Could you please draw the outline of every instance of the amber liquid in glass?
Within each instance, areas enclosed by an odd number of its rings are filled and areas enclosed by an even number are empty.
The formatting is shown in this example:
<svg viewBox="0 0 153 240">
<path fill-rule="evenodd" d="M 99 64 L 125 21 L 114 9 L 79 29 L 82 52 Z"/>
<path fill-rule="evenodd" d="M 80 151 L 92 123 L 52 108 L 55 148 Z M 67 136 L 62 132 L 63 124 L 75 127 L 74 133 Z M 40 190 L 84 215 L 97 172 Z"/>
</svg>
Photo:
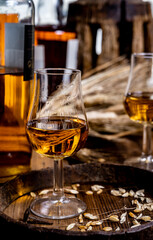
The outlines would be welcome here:
<svg viewBox="0 0 153 240">
<path fill-rule="evenodd" d="M 31 143 L 34 150 L 39 153 L 52 158 L 57 159 L 70 156 L 71 155 L 80 149 L 84 144 L 86 140 L 88 133 L 87 124 L 86 126 L 85 121 L 77 118 L 67 117 L 51 117 L 48 119 L 41 119 L 30 121 L 27 124 L 27 132 L 29 140 Z"/>
<path fill-rule="evenodd" d="M 131 119 L 132 120 L 142 123 L 147 123 L 145 122 L 153 123 L 153 93 L 147 92 L 134 92 L 132 93 L 128 93 L 124 101 L 124 105 L 127 113 Z"/>
</svg>

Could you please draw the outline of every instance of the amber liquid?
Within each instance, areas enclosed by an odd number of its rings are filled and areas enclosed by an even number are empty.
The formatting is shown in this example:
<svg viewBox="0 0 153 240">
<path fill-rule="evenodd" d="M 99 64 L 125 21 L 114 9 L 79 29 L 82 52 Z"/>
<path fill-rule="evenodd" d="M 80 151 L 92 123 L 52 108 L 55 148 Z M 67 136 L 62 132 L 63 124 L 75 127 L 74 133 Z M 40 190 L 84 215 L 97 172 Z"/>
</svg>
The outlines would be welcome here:
<svg viewBox="0 0 153 240">
<path fill-rule="evenodd" d="M 18 72 L 13 69 L 9 69 L 1 68 L 0 73 L 0 177 L 5 176 L 14 175 L 28 170 L 30 165 L 31 152 L 31 148 L 26 136 L 25 125 L 25 120 L 27 117 L 30 101 L 30 87 L 31 81 L 23 81 L 23 76 L 22 72 Z"/>
<path fill-rule="evenodd" d="M 9 68 L 5 66 L 5 52 L 6 48 L 5 44 L 6 38 L 5 40 L 6 34 L 5 23 L 18 23 L 19 19 L 18 14 L 11 13 L 5 14 L 0 14 L 0 177 L 19 174 L 28 170 L 30 166 L 31 148 L 26 136 L 25 125 L 25 121 L 27 117 L 29 107 L 30 99 L 30 81 L 24 81 L 23 76 L 23 69 Z"/>
<path fill-rule="evenodd" d="M 86 124 L 84 120 L 69 117 L 51 117 L 53 118 L 45 119 L 40 119 L 28 122 L 27 127 L 27 132 L 29 140 L 31 143 L 34 150 L 39 153 L 46 156 L 50 157 L 54 159 L 57 159 L 70 156 L 80 149 L 84 144 L 86 140 L 88 133 L 87 125 Z"/>
<path fill-rule="evenodd" d="M 142 123 L 147 123 L 145 122 L 153 123 L 153 93 L 147 92 L 132 92 L 134 93 L 130 93 L 125 97 L 124 104 L 125 108 L 127 113 L 132 120 Z"/>
</svg>

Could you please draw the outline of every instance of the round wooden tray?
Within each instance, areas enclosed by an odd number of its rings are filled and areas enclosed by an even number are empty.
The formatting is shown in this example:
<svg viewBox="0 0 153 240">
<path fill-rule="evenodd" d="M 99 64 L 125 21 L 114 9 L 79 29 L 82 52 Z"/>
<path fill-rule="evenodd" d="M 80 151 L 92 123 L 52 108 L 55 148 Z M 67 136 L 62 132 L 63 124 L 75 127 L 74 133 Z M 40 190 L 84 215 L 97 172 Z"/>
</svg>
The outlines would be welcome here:
<svg viewBox="0 0 153 240">
<path fill-rule="evenodd" d="M 131 202 L 133 197 L 114 196 L 109 192 L 113 189 L 117 189 L 122 186 L 127 191 L 132 190 L 136 191 L 144 188 L 146 197 L 153 199 L 153 189 L 152 185 L 153 179 L 153 173 L 146 170 L 128 166 L 96 163 L 91 163 L 89 164 L 81 164 L 64 167 L 65 185 L 69 186 L 73 183 L 80 183 L 80 187 L 78 188 L 79 194 L 76 196 L 86 202 L 87 206 L 86 212 L 92 213 L 94 215 L 98 216 L 99 219 L 105 219 L 111 215 L 117 214 L 120 219 L 121 214 L 127 211 L 126 221 L 122 224 L 119 222 L 113 222 L 107 219 L 99 226 L 94 226 L 92 231 L 81 232 L 78 226 L 78 217 L 76 218 L 65 220 L 45 220 L 36 218 L 29 213 L 29 205 L 33 199 L 29 192 L 35 192 L 37 195 L 41 189 L 47 189 L 52 187 L 52 177 L 53 173 L 52 169 L 47 168 L 40 171 L 33 171 L 20 175 L 14 179 L 6 183 L 0 187 L 0 224 L 1 234 L 4 234 L 6 240 L 8 238 L 9 234 L 16 239 L 53 239 L 56 237 L 62 237 L 62 239 L 118 239 L 116 240 L 125 239 L 153 239 L 153 221 L 148 222 L 140 221 L 141 225 L 133 228 L 131 228 L 133 219 L 129 216 L 129 212 L 134 210 Z M 93 184 L 99 184 L 104 186 L 103 192 L 100 194 L 95 193 L 92 195 L 87 195 L 86 191 L 91 189 Z M 142 215 L 149 215 L 153 220 L 153 211 L 144 210 Z M 75 221 L 76 225 L 72 230 L 66 230 L 66 226 Z M 109 232 L 103 231 L 106 226 L 112 227 L 112 231 Z M 84 224 L 90 221 L 90 220 L 84 218 Z M 119 227 L 120 231 L 115 231 Z"/>
</svg>

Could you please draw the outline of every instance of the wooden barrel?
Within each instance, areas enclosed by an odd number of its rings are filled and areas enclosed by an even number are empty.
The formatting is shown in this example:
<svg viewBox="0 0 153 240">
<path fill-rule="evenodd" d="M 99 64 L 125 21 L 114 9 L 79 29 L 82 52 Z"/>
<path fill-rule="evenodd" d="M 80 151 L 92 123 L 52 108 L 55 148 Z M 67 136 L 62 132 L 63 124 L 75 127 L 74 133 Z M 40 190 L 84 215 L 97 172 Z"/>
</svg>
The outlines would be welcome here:
<svg viewBox="0 0 153 240">
<path fill-rule="evenodd" d="M 83 72 L 86 72 L 94 67 L 101 64 L 105 61 L 109 59 L 113 59 L 121 55 L 126 55 L 130 56 L 132 52 L 141 52 L 148 51 L 152 52 L 153 48 L 153 25 L 151 9 L 151 5 L 149 1 L 137 0 L 97 0 L 93 1 L 89 0 L 79 0 L 70 4 L 68 16 L 68 24 L 72 29 L 76 31 L 80 43 L 79 47 L 78 66 Z M 97 34 L 97 29 L 102 29 L 102 52 L 97 54 L 95 49 Z"/>
<path fill-rule="evenodd" d="M 146 239 L 148 240 L 153 238 L 153 212 L 151 209 L 153 198 L 153 190 L 152 186 L 153 176 L 153 172 L 134 167 L 108 164 L 92 163 L 88 164 L 81 164 L 64 167 L 65 181 L 65 185 L 70 186 L 75 183 L 79 183 L 78 192 L 77 197 L 83 200 L 87 205 L 86 213 L 88 212 L 92 216 L 97 216 L 97 221 L 101 221 L 101 225 L 92 225 L 92 230 L 89 232 L 86 226 L 84 233 L 79 228 L 80 225 L 87 226 L 91 220 L 92 224 L 95 220 L 89 219 L 83 216 L 83 223 L 80 223 L 78 217 L 65 220 L 44 220 L 33 215 L 29 211 L 29 206 L 32 201 L 36 193 L 37 197 L 42 189 L 47 189 L 52 187 L 52 183 L 51 179 L 53 174 L 52 169 L 44 169 L 40 171 L 32 171 L 19 176 L 12 180 L 6 183 L 0 187 L 0 222 L 1 236 L 3 233 L 6 239 L 10 239 L 9 234 L 16 239 L 55 239 L 59 237 L 63 239 L 113 239 L 117 240 L 124 239 Z M 86 191 L 93 189 L 94 184 L 104 187 L 100 193 L 94 190 L 92 195 L 88 195 Z M 136 202 L 147 207 L 139 212 L 134 211 L 137 209 Z M 73 229 L 67 230 L 67 226 L 72 223 L 76 223 Z M 116 220 L 111 219 L 115 216 Z M 132 195 L 132 190 L 134 191 L 134 195 Z M 29 193 L 33 191 L 33 195 Z M 115 192 L 111 190 L 117 190 Z M 115 193 L 121 193 L 116 195 Z M 145 217 L 147 217 L 145 222 Z M 105 230 L 110 230 L 109 232 Z"/>
</svg>

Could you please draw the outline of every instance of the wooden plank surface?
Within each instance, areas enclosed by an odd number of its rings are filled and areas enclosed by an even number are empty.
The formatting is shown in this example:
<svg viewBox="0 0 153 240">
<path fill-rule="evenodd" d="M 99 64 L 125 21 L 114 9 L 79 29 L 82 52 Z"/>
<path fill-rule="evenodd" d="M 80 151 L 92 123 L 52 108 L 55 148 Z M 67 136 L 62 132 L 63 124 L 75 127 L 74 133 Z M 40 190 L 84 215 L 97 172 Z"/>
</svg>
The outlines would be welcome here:
<svg viewBox="0 0 153 240">
<path fill-rule="evenodd" d="M 133 218 L 128 214 L 132 211 L 137 217 L 142 213 L 143 216 L 150 216 L 153 220 L 153 212 L 146 209 L 143 211 L 138 213 L 134 213 L 136 206 L 132 204 L 132 200 L 137 200 L 141 203 L 146 204 L 146 198 L 150 198 L 153 202 L 153 191 L 150 183 L 153 179 L 153 173 L 140 169 L 131 167 L 105 164 L 93 163 L 65 167 L 65 184 L 71 187 L 71 183 L 80 183 L 80 187 L 78 188 L 79 194 L 75 196 L 86 202 L 87 206 L 86 212 L 90 213 L 99 218 L 96 220 L 104 220 L 99 226 L 93 226 L 92 231 L 81 232 L 79 228 L 80 225 L 78 217 L 66 220 L 43 220 L 30 214 L 25 217 L 25 213 L 33 199 L 30 194 L 31 191 L 36 193 L 38 197 L 40 190 L 52 187 L 52 183 L 50 180 L 52 173 L 52 169 L 46 169 L 39 171 L 34 171 L 20 176 L 4 185 L 0 189 L 0 220 L 3 231 L 9 226 L 10 230 L 15 229 L 20 233 L 24 227 L 25 233 L 29 236 L 36 237 L 39 231 L 39 237 L 36 239 L 42 239 L 43 235 L 45 240 L 49 237 L 55 237 L 57 233 L 64 239 L 75 239 L 74 237 L 84 238 L 99 237 L 105 237 L 105 239 L 118 239 L 129 236 L 127 239 L 140 239 L 136 237 L 144 236 L 147 232 L 152 235 L 152 231 L 153 222 L 151 221 L 146 222 L 141 219 L 136 220 L 142 225 L 137 226 L 133 228 Z M 124 188 L 127 193 L 132 189 L 135 192 L 140 189 L 144 189 L 144 200 L 140 199 L 140 196 L 136 197 L 129 196 L 127 197 L 111 195 L 111 190 L 114 189 L 118 190 L 120 187 Z M 103 192 L 100 195 L 95 192 L 91 195 L 87 195 L 86 191 L 91 189 L 92 184 L 99 184 L 104 186 Z M 113 222 L 108 218 L 112 215 L 118 215 L 119 221 Z M 121 215 L 126 212 L 127 212 L 125 223 L 121 224 L 120 222 Z M 71 223 L 75 223 L 74 229 L 67 231 L 66 228 Z M 90 220 L 84 217 L 83 216 L 84 221 L 81 225 L 86 225 Z M 110 227 L 113 229 L 109 232 L 104 231 L 105 227 Z M 120 230 L 116 231 L 119 226 Z"/>
<path fill-rule="evenodd" d="M 136 208 L 131 203 L 132 197 L 125 198 L 123 197 L 117 197 L 110 194 L 110 191 L 116 187 L 109 185 L 105 185 L 105 188 L 101 194 L 94 193 L 93 195 L 87 195 L 85 191 L 91 190 L 91 186 L 95 183 L 88 184 L 81 184 L 80 188 L 78 189 L 80 193 L 76 197 L 82 200 L 87 203 L 87 208 L 86 212 L 90 213 L 97 217 L 97 220 L 103 220 L 103 223 L 98 226 L 93 227 L 92 231 L 102 231 L 106 227 L 112 227 L 112 231 L 115 232 L 118 226 L 122 232 L 127 231 L 133 224 L 133 218 L 127 214 L 125 223 L 120 225 L 120 222 L 114 222 L 108 219 L 111 215 L 116 215 L 120 218 L 123 213 L 128 212 L 126 213 L 132 212 Z M 83 222 L 84 223 L 80 224 L 78 217 L 72 219 L 64 220 L 49 220 L 49 221 L 45 219 L 43 225 L 43 220 L 37 218 L 30 213 L 26 220 L 27 224 L 32 224 L 37 227 L 43 226 L 48 228 L 61 230 L 65 230 L 70 223 L 76 223 L 75 227 L 70 231 L 75 231 L 80 232 L 79 226 L 82 225 L 86 225 L 90 220 L 84 217 L 83 218 Z M 25 212 L 28 208 L 33 199 L 29 194 L 21 197 L 8 206 L 5 210 L 4 213 L 12 218 L 17 221 L 17 220 L 24 221 Z M 140 189 L 136 187 L 130 186 L 125 188 L 128 191 L 132 189 L 136 191 Z M 146 210 L 142 214 L 151 216 L 153 219 L 153 213 Z M 134 215 L 139 216 L 141 212 Z M 147 196 L 150 197 L 150 195 L 147 191 Z M 140 222 L 143 224 L 145 223 L 142 221 Z M 127 211 L 125 208 L 126 205 Z M 46 195 L 49 196 L 49 194 Z M 97 183 L 100 184 L 102 183 Z M 91 220 L 94 221 L 96 220 Z"/>
</svg>

